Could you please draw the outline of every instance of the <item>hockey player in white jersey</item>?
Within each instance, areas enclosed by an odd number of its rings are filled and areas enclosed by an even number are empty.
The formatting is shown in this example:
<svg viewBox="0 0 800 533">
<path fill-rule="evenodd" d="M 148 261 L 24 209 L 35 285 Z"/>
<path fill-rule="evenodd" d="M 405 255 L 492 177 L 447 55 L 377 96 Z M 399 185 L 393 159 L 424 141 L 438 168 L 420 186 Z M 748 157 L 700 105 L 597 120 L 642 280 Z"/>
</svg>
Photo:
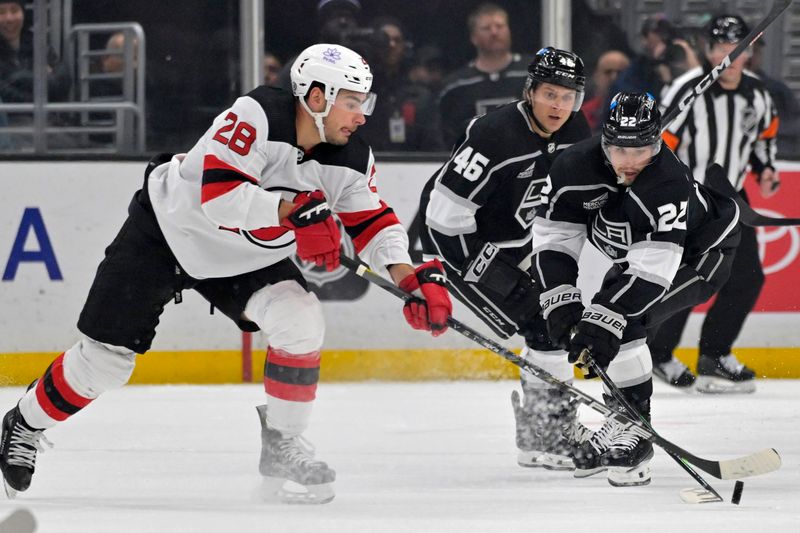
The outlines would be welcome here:
<svg viewBox="0 0 800 533">
<path fill-rule="evenodd" d="M 324 329 L 321 305 L 290 258 L 293 254 L 331 270 L 339 266 L 340 232 L 331 215 L 336 212 L 362 260 L 420 298 L 404 306 L 403 313 L 412 327 L 441 334 L 452 309 L 437 260 L 413 268 L 408 252 L 408 236 L 390 207 L 377 195 L 375 162 L 369 146 L 355 134 L 375 104 L 370 67 L 356 52 L 338 45 L 317 44 L 300 53 L 291 70 L 293 95 L 263 85 L 237 100 L 217 118 L 196 145 L 186 154 L 157 156 L 147 167 L 144 185 L 130 203 L 129 216 L 100 265 L 77 325 L 85 337 L 58 357 L 3 419 L 0 464 L 8 496 L 29 488 L 44 431 L 78 412 L 107 390 L 124 386 L 133 371 L 136 356 L 149 350 L 163 308 L 172 298 L 179 304 L 183 289 L 194 289 L 245 331 L 263 331 L 269 340 L 264 376 L 267 405 L 258 408 L 262 429 L 261 473 L 280 500 L 320 504 L 332 500 L 335 472 L 316 457 L 301 437 L 308 424 L 317 386 Z M 303 487 L 300 491 L 286 490 L 288 480 Z"/>
</svg>

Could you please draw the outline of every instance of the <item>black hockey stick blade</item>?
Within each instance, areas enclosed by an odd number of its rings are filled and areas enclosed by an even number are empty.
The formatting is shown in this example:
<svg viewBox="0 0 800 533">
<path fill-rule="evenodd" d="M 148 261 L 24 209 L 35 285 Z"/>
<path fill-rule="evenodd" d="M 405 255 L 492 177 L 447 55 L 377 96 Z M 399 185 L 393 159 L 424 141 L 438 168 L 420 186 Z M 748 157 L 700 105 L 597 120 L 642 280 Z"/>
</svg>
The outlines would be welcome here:
<svg viewBox="0 0 800 533">
<path fill-rule="evenodd" d="M 788 8 L 793 0 L 774 0 L 769 12 L 763 20 L 753 28 L 747 36 L 738 43 L 737 47 L 706 75 L 697 84 L 693 89 L 674 105 L 669 108 L 662 119 L 662 134 L 669 125 L 679 114 L 692 105 L 695 99 L 706 91 L 719 77 L 724 70 L 751 45 L 758 40 L 769 25 Z"/>
<path fill-rule="evenodd" d="M 714 190 L 730 198 L 735 201 L 739 209 L 739 217 L 741 222 L 750 227 L 785 226 L 791 226 L 800 225 L 800 218 L 779 218 L 769 217 L 761 214 L 756 211 L 739 195 L 725 175 L 724 169 L 719 164 L 715 163 L 707 168 L 705 176 L 705 183 Z"/>
<path fill-rule="evenodd" d="M 549 373 L 466 325 L 451 317 L 447 322 L 447 326 L 519 367 L 526 370 L 536 377 L 566 392 L 577 401 L 607 417 L 612 417 L 625 426 L 635 426 L 640 433 L 655 444 L 719 479 L 730 479 L 753 476 L 768 473 L 780 467 L 781 463 L 780 457 L 774 449 L 763 450 L 754 454 L 724 461 L 715 461 L 703 459 L 696 456 L 649 430 L 638 421 L 632 419 L 608 407 L 582 391 L 559 380 Z M 380 276 L 355 259 L 342 255 L 341 264 L 357 275 L 364 278 L 404 301 L 414 300 L 415 297 L 399 288 L 390 281 Z"/>
</svg>

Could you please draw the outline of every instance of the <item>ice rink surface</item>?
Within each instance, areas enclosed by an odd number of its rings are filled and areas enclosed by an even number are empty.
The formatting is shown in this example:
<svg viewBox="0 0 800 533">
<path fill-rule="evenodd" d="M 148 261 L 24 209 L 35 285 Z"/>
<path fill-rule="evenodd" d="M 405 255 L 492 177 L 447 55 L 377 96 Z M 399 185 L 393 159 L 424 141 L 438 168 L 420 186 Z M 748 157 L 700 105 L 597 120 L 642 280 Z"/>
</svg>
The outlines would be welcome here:
<svg viewBox="0 0 800 533">
<path fill-rule="evenodd" d="M 144 532 L 471 532 L 476 531 L 525 532 L 746 532 L 800 531 L 800 427 L 798 413 L 799 381 L 759 381 L 757 394 L 740 396 L 690 396 L 656 383 L 652 422 L 663 436 L 699 456 L 714 459 L 729 458 L 773 446 L 782 454 L 783 467 L 777 472 L 746 480 L 740 506 L 729 503 L 734 483 L 703 475 L 726 499 L 725 503 L 690 505 L 681 502 L 677 493 L 695 482 L 658 448 L 652 464 L 653 480 L 649 487 L 611 488 L 603 475 L 578 481 L 569 474 L 517 467 L 513 417 L 509 397 L 515 382 L 458 382 L 321 384 L 308 436 L 317 448 L 318 456 L 337 470 L 336 499 L 323 506 L 292 506 L 262 502 L 257 468 L 261 431 L 254 406 L 264 399 L 259 385 L 203 386 L 132 386 L 108 394 L 66 423 L 46 433 L 56 447 L 40 455 L 32 488 L 12 502 L 0 497 L 0 521 L 20 506 L 34 512 L 41 533 Z M 4 412 L 16 402 L 23 388 L 0 388 L 0 406 Z M 596 429 L 601 418 L 593 411 L 582 411 L 582 418 Z M 600 396 L 599 383 L 581 383 L 590 394 Z"/>
</svg>

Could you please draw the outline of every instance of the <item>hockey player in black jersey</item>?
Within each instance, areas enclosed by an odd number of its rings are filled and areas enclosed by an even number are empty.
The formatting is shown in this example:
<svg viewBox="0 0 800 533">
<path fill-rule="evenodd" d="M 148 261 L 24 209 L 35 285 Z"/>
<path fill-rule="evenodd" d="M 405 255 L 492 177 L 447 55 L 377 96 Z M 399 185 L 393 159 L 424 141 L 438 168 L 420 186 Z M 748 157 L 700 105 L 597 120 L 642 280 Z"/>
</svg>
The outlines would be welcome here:
<svg viewBox="0 0 800 533">
<path fill-rule="evenodd" d="M 706 300 L 727 280 L 739 236 L 738 209 L 733 201 L 695 183 L 689 171 L 667 147 L 662 149 L 660 113 L 651 94 L 619 93 L 614 98 L 600 138 L 593 138 L 567 149 L 552 166 L 533 225 L 533 276 L 541 288 L 540 302 L 552 343 L 567 349 L 569 361 L 582 367 L 584 350 L 588 352 L 620 388 L 627 400 L 649 419 L 652 388 L 652 364 L 646 342 L 646 331 L 678 311 Z M 608 470 L 608 481 L 615 486 L 640 485 L 650 483 L 649 461 L 653 454 L 652 444 L 630 429 L 610 419 L 575 451 L 576 478 Z M 614 263 L 588 306 L 584 306 L 577 284 L 579 256 L 587 239 Z M 604 395 L 606 403 L 618 409 L 609 395 Z"/>
<path fill-rule="evenodd" d="M 422 193 L 420 211 L 424 224 L 421 240 L 425 257 L 440 257 L 447 272 L 452 293 L 466 305 L 498 335 L 505 339 L 519 332 L 526 340 L 525 356 L 565 381 L 572 379 L 572 367 L 566 362 L 564 349 L 556 350 L 549 342 L 538 306 L 538 292 L 530 278 L 531 227 L 540 192 L 552 163 L 563 149 L 590 136 L 588 124 L 579 109 L 583 98 L 585 80 L 582 60 L 572 52 L 546 47 L 537 52 L 529 66 L 522 99 L 499 108 L 472 121 L 454 148 L 450 160 L 429 180 Z M 522 373 L 524 398 L 521 404 L 516 390 L 512 396 L 517 427 L 518 461 L 520 465 L 564 469 L 573 469 L 568 446 L 560 431 L 550 429 L 563 424 L 574 431 L 575 409 L 557 389 L 550 390 L 544 382 Z"/>
</svg>

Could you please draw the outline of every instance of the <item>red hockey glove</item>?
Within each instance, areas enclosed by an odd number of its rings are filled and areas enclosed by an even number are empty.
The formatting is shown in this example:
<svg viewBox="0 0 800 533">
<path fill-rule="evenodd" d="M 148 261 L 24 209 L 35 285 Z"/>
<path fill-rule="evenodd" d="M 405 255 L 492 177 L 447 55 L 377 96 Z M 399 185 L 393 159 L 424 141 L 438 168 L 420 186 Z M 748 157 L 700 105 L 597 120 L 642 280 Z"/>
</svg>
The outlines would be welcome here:
<svg viewBox="0 0 800 533">
<path fill-rule="evenodd" d="M 340 243 L 341 237 L 339 229 L 335 221 L 331 215 L 331 211 L 322 192 L 318 190 L 311 192 L 301 192 L 294 199 L 295 206 L 286 218 L 282 221 L 281 225 L 294 231 L 297 248 L 297 253 L 301 260 L 314 263 L 318 266 L 325 266 L 327 271 L 332 271 L 339 267 L 340 261 Z"/>
<path fill-rule="evenodd" d="M 452 304 L 445 283 L 446 277 L 442 266 L 438 258 L 417 267 L 414 274 L 407 275 L 398 286 L 405 291 L 411 293 L 419 298 L 406 302 L 403 311 L 407 322 L 415 329 L 431 331 L 433 336 L 439 336 L 447 330 L 447 321 L 452 313 Z"/>
</svg>

